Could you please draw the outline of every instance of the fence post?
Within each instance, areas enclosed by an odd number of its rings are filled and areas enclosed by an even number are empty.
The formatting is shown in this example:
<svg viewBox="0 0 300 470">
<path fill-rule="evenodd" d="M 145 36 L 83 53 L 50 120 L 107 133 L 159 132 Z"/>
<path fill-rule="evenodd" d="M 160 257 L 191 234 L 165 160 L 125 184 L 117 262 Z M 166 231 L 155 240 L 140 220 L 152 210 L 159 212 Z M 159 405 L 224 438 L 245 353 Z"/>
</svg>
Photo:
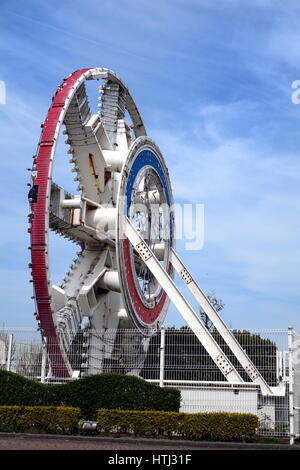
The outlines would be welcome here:
<svg viewBox="0 0 300 470">
<path fill-rule="evenodd" d="M 294 427 L 294 372 L 292 356 L 293 350 L 293 327 L 289 326 L 288 329 L 288 340 L 289 362 L 289 412 L 290 434 L 290 445 L 293 445 L 294 443 L 295 432 Z"/>
<path fill-rule="evenodd" d="M 46 339 L 45 337 L 42 342 L 42 353 L 41 372 L 41 383 L 45 383 L 46 373 L 47 356 Z"/>
<path fill-rule="evenodd" d="M 11 367 L 11 362 L 12 350 L 13 338 L 13 334 L 11 334 L 9 335 L 8 350 L 6 366 L 6 370 L 9 371 L 10 371 Z"/>
<path fill-rule="evenodd" d="M 165 358 L 165 330 L 163 326 L 160 331 L 161 332 L 160 343 L 160 372 L 159 383 L 160 387 L 163 387 L 164 385 L 164 378 Z"/>
</svg>

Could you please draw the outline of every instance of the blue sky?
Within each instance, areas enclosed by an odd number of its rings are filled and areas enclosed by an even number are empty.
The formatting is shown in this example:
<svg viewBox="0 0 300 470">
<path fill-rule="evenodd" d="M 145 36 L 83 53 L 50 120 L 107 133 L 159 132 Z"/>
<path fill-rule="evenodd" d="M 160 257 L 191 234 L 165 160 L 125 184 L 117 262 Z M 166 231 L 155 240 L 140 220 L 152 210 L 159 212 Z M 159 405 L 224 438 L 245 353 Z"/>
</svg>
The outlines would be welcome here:
<svg viewBox="0 0 300 470">
<path fill-rule="evenodd" d="M 44 119 L 53 93 L 62 79 L 74 70 L 88 66 L 102 66 L 114 70 L 128 85 L 144 119 L 148 134 L 161 148 L 170 171 L 175 199 L 178 203 L 205 204 L 205 239 L 203 250 L 185 251 L 183 242 L 177 244 L 179 253 L 206 293 L 213 292 L 225 303 L 223 318 L 233 328 L 285 328 L 291 324 L 300 332 L 300 209 L 300 169 L 299 142 L 300 105 L 291 103 L 292 81 L 300 79 L 300 6 L 298 1 L 254 0 L 155 0 L 65 1 L 1 0 L 0 31 L 0 80 L 6 81 L 6 105 L 0 105 L 1 163 L 1 198 L 0 203 L 2 226 L 0 234 L 1 254 L 0 265 L 1 305 L 0 323 L 6 326 L 35 326 L 28 266 L 29 259 L 27 225 L 27 172 L 39 138 L 40 124 Z M 70 261 L 64 242 L 53 243 L 52 255 L 55 276 L 63 275 Z M 182 324 L 180 317 L 171 307 L 166 324 Z"/>
</svg>

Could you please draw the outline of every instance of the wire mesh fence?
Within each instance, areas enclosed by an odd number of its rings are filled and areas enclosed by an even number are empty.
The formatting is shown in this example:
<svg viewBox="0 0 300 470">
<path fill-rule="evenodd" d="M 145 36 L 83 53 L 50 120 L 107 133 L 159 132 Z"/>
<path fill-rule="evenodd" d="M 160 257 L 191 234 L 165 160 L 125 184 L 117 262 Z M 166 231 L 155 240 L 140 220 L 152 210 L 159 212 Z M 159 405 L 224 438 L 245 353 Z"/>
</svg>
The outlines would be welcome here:
<svg viewBox="0 0 300 470">
<path fill-rule="evenodd" d="M 297 438 L 300 438 L 300 335 L 293 330 L 290 335 L 290 353 L 289 357 L 290 361 L 290 372 L 292 376 L 291 384 L 290 397 L 290 413 L 293 417 L 291 433 L 293 435 Z"/>
<path fill-rule="evenodd" d="M 271 330 L 247 331 L 233 330 L 232 332 L 266 382 L 272 387 L 281 386 L 281 396 L 263 396 L 257 383 L 252 381 L 219 334 L 212 330 L 211 334 L 241 376 L 241 383 L 230 383 L 206 351 L 201 342 L 188 327 L 168 328 L 153 332 L 147 336 L 134 329 L 128 330 L 99 330 L 83 329 L 71 334 L 69 344 L 64 333 L 62 340 L 43 338 L 38 330 L 5 328 L 0 334 L 0 367 L 15 372 L 31 379 L 51 384 L 64 382 L 95 373 L 112 372 L 135 375 L 161 386 L 181 389 L 181 412 L 234 412 L 253 413 L 259 416 L 259 436 L 284 438 L 300 436 L 300 362 L 297 355 L 300 350 L 300 336 L 292 330 Z M 68 369 L 61 369 L 55 358 L 57 349 Z"/>
</svg>

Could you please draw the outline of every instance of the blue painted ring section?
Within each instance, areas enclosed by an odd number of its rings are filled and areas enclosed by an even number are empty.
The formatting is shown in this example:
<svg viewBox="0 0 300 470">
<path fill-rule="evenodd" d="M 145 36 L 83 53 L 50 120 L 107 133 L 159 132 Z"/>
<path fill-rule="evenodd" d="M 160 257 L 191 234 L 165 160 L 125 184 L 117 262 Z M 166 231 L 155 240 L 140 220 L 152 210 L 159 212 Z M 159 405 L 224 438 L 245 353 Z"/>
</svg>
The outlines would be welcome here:
<svg viewBox="0 0 300 470">
<path fill-rule="evenodd" d="M 170 208 L 170 198 L 167 181 L 162 167 L 158 158 L 156 154 L 152 151 L 148 149 L 143 149 L 137 156 L 130 170 L 126 185 L 125 193 L 127 205 L 125 211 L 128 217 L 131 203 L 131 197 L 134 183 L 140 170 L 146 166 L 151 167 L 156 171 L 162 184 L 167 204 Z M 173 237 L 173 230 L 171 212 L 170 213 L 170 244 L 172 247 Z"/>
</svg>

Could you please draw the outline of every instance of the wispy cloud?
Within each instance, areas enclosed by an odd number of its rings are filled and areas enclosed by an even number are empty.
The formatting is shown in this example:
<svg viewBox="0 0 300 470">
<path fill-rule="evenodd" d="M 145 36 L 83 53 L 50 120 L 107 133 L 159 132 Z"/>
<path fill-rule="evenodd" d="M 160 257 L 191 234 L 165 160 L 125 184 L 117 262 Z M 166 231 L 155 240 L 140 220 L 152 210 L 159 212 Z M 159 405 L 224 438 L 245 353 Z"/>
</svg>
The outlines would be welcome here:
<svg viewBox="0 0 300 470">
<path fill-rule="evenodd" d="M 253 310 L 261 311 L 268 305 L 269 311 L 278 310 L 277 321 L 283 327 L 286 313 L 297 322 L 293 303 L 285 304 L 285 299 L 298 299 L 298 284 L 300 276 L 300 224 L 299 211 L 300 187 L 300 161 L 298 153 L 289 151 L 294 147 L 289 141 L 284 152 L 285 134 L 281 134 L 282 144 L 279 150 L 274 145 L 273 138 L 274 126 L 280 129 L 280 120 L 284 116 L 271 115 L 267 106 L 262 107 L 259 102 L 243 101 L 219 105 L 208 105 L 190 115 L 188 129 L 170 133 L 165 129 L 152 128 L 152 132 L 169 162 L 175 197 L 179 200 L 205 204 L 205 246 L 198 255 L 181 252 L 189 261 L 207 289 L 211 290 L 215 287 L 223 292 L 232 319 L 240 326 Z M 278 305 L 289 310 L 280 318 Z M 235 282 L 229 282 L 232 277 Z"/>
<path fill-rule="evenodd" d="M 0 79 L 7 82 L 7 104 L 0 107 L 1 151 L 1 179 L 2 193 L 0 208 L 8 229 L 1 232 L 2 266 L 0 282 L 8 290 L 15 280 L 21 285 L 27 276 L 26 189 L 27 178 L 26 167 L 30 165 L 39 138 L 40 122 L 44 119 L 53 93 L 63 77 L 76 69 L 87 65 L 110 67 L 123 78 L 136 98 L 150 135 L 162 149 L 169 167 L 176 201 L 205 204 L 205 246 L 197 254 L 183 251 L 183 245 L 178 244 L 178 248 L 205 290 L 214 290 L 226 303 L 225 316 L 229 323 L 242 327 L 247 319 L 253 326 L 260 326 L 263 316 L 274 319 L 272 326 L 286 326 L 287 322 L 300 326 L 296 313 L 300 299 L 297 283 L 299 279 L 299 143 L 298 132 L 300 107 L 290 104 L 291 84 L 298 76 L 300 54 L 298 49 L 300 8 L 297 1 L 255 0 L 242 2 L 235 0 L 212 2 L 208 0 L 180 0 L 156 2 L 121 0 L 117 2 L 92 0 L 84 4 L 78 0 L 44 3 L 34 0 L 23 2 L 3 0 L 0 49 L 3 59 L 0 66 Z M 19 304 L 11 303 L 5 290 L 3 294 L 3 318 L 5 309 L 21 323 L 18 311 L 23 303 L 26 312 L 32 309 L 27 286 L 20 291 Z M 57 279 L 71 258 L 65 246 L 60 242 L 52 247 L 53 274 Z M 68 171 L 66 161 L 56 160 L 57 174 L 61 176 Z"/>
</svg>

